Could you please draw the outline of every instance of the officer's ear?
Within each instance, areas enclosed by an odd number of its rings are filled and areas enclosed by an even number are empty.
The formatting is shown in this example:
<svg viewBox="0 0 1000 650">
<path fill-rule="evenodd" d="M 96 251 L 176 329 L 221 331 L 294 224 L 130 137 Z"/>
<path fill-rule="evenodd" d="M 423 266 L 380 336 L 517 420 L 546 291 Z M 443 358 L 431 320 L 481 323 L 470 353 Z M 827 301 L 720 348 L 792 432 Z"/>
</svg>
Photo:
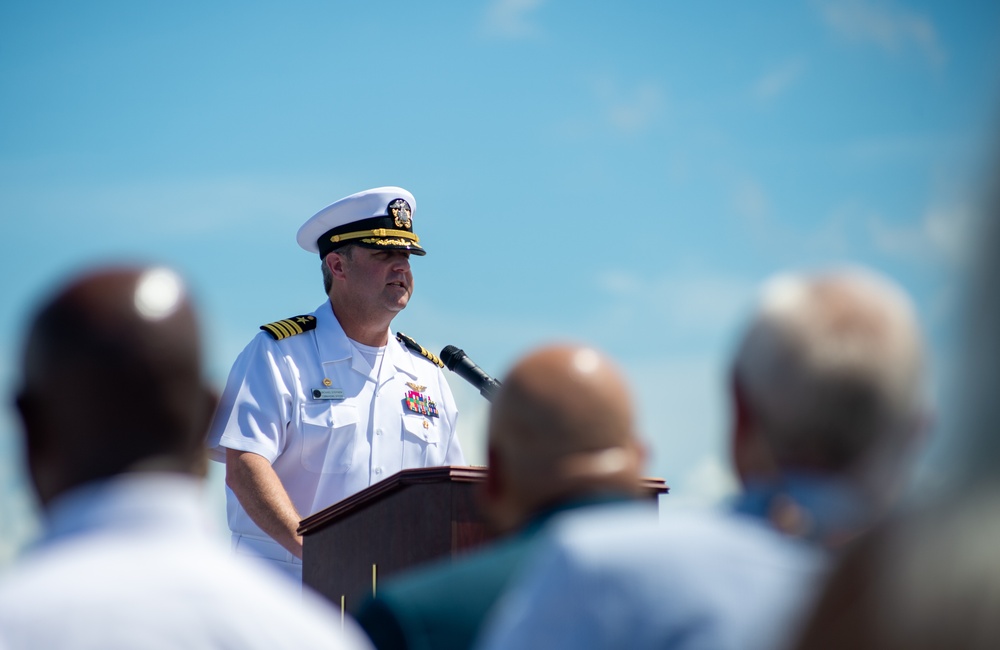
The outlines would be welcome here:
<svg viewBox="0 0 1000 650">
<path fill-rule="evenodd" d="M 345 277 L 346 256 L 341 254 L 336 251 L 332 251 L 324 257 L 324 262 L 333 278 L 342 279 Z"/>
</svg>

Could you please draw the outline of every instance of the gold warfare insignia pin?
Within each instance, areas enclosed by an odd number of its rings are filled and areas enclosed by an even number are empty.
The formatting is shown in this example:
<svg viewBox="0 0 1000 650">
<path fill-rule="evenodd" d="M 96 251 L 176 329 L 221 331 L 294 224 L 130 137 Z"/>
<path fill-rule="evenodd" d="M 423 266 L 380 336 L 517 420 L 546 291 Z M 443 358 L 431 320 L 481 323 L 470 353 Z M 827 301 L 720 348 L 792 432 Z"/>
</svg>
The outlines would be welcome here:
<svg viewBox="0 0 1000 650">
<path fill-rule="evenodd" d="M 329 387 L 332 385 L 332 381 L 328 378 L 324 378 L 322 384 L 323 382 L 324 386 Z"/>
<path fill-rule="evenodd" d="M 426 390 L 426 386 L 419 385 L 415 383 L 411 382 L 406 382 L 406 385 L 414 391 L 418 392 L 422 392 Z"/>
<path fill-rule="evenodd" d="M 387 210 L 389 215 L 393 217 L 395 225 L 399 228 L 403 228 L 410 229 L 412 224 L 411 209 L 407 201 L 403 199 L 396 199 L 389 203 Z"/>
</svg>

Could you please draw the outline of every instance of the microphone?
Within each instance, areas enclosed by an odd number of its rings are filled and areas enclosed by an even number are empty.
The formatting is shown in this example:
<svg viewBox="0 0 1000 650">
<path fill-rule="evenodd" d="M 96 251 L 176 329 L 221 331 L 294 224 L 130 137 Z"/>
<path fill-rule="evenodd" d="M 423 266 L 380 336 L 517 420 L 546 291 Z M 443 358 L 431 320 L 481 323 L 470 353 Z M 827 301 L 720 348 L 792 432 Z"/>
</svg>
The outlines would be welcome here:
<svg viewBox="0 0 1000 650">
<path fill-rule="evenodd" d="M 491 402 L 494 394 L 500 387 L 501 383 L 489 375 L 475 364 L 464 351 L 449 344 L 440 352 L 440 358 L 447 368 L 454 372 L 474 386 L 484 398 Z"/>
</svg>

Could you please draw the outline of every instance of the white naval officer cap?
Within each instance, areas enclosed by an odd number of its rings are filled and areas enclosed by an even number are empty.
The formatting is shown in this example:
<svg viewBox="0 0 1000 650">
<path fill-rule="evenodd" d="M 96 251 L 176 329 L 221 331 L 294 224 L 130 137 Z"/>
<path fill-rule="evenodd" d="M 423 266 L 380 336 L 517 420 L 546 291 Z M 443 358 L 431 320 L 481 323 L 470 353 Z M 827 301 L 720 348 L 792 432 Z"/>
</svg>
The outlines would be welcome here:
<svg viewBox="0 0 1000 650">
<path fill-rule="evenodd" d="M 297 242 L 304 249 L 324 257 L 330 252 L 349 243 L 372 249 L 406 250 L 416 255 L 426 255 L 425 251 L 419 244 L 419 237 L 413 233 L 413 216 L 416 206 L 413 194 L 399 187 L 387 186 L 362 191 L 343 198 L 320 210 L 301 226 L 297 235 Z"/>
</svg>

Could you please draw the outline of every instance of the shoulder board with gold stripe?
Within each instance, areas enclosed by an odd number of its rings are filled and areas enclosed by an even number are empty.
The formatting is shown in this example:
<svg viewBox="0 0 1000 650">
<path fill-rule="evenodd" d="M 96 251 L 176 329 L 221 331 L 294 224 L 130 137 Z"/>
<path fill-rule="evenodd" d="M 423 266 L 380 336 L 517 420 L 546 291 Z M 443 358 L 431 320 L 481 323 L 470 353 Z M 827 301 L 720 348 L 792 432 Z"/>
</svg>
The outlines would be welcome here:
<svg viewBox="0 0 1000 650">
<path fill-rule="evenodd" d="M 315 329 L 317 324 L 315 316 L 311 315 L 301 315 L 269 323 L 261 326 L 260 329 L 266 332 L 275 340 L 280 340 Z"/>
<path fill-rule="evenodd" d="M 424 357 L 433 363 L 440 367 L 444 367 L 444 363 L 435 355 L 424 348 L 414 340 L 401 332 L 397 332 L 396 338 L 408 348 Z"/>
</svg>

